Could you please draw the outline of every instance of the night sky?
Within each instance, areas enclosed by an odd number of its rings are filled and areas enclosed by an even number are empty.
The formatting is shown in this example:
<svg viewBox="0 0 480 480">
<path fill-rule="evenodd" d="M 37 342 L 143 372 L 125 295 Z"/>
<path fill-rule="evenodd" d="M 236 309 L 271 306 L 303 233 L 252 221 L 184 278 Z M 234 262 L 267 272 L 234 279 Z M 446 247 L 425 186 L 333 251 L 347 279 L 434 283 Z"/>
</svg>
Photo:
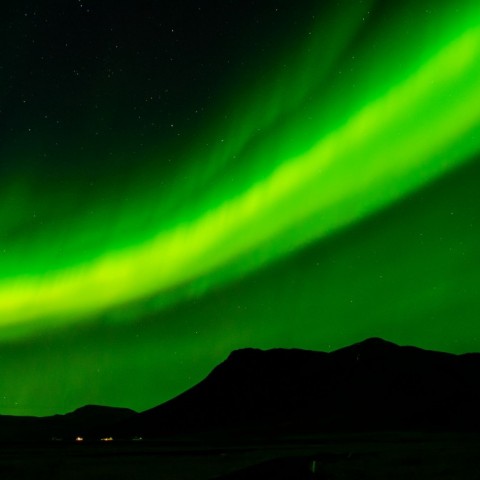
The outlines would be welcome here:
<svg viewBox="0 0 480 480">
<path fill-rule="evenodd" d="M 0 17 L 0 414 L 43 415 L 68 412 L 87 403 L 146 409 L 166 401 L 199 381 L 234 349 L 286 347 L 331 350 L 373 335 L 399 343 L 458 353 L 480 349 L 480 6 L 477 0 L 452 2 L 408 0 L 402 2 L 347 0 L 208 0 L 202 1 L 42 0 L 7 2 Z"/>
</svg>

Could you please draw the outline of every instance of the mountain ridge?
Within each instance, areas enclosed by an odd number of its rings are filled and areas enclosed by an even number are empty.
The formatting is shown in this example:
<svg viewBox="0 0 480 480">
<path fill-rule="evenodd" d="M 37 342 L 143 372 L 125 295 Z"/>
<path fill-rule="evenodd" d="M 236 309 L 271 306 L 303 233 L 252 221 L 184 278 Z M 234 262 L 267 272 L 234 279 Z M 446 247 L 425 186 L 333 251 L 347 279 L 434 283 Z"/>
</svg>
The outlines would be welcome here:
<svg viewBox="0 0 480 480">
<path fill-rule="evenodd" d="M 127 421 L 122 430 L 147 436 L 167 435 L 177 432 L 216 431 L 304 431 L 412 429 L 462 430 L 480 427 L 480 416 L 474 405 L 480 401 L 480 354 L 471 353 L 458 355 L 396 344 L 376 337 L 329 352 L 322 352 L 298 349 L 278 349 L 264 350 L 249 348 L 234 351 L 210 372 L 205 379 L 182 394 Z"/>
<path fill-rule="evenodd" d="M 242 435 L 308 433 L 344 431 L 413 430 L 480 431 L 480 353 L 455 354 L 424 349 L 412 346 L 401 346 L 377 337 L 373 337 L 330 352 L 277 348 L 266 350 L 247 348 L 234 350 L 201 381 L 173 399 L 140 413 L 129 409 L 87 405 L 66 414 L 49 417 L 9 417 L 0 415 L 0 440 L 13 431 L 22 439 L 31 430 L 34 438 L 69 437 L 80 434 L 96 438 L 112 435 L 117 438 L 162 438 L 180 435 L 231 432 Z"/>
<path fill-rule="evenodd" d="M 64 414 L 57 414 L 43 417 L 27 416 L 0 415 L 0 441 L 5 442 L 45 441 L 54 439 L 71 440 L 79 436 L 97 436 L 98 430 L 108 427 L 136 414 L 134 410 L 126 408 L 97 405 L 86 405 Z"/>
</svg>

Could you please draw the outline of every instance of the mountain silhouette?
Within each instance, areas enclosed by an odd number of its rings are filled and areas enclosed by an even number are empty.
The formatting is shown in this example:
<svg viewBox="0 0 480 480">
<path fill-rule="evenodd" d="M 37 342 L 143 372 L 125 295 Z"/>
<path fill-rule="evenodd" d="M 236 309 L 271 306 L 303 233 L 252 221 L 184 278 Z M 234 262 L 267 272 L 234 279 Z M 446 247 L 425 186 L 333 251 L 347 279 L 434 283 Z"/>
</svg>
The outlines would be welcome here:
<svg viewBox="0 0 480 480">
<path fill-rule="evenodd" d="M 42 441 L 55 439 L 62 440 L 74 440 L 77 436 L 86 437 L 91 436 L 95 431 L 95 438 L 105 428 L 117 423 L 136 414 L 132 409 L 92 405 L 87 405 L 67 414 L 42 417 L 29 417 L 0 415 L 0 441 L 18 441 L 22 442 L 35 441 Z"/>
<path fill-rule="evenodd" d="M 480 426 L 480 354 L 468 354 L 458 355 L 400 346 L 378 338 L 371 338 L 364 341 L 329 353 L 294 349 L 274 349 L 265 351 L 251 348 L 234 351 L 201 382 L 177 397 L 159 406 L 129 418 L 115 428 L 116 435 L 140 435 L 146 437 L 157 437 L 179 433 L 214 432 L 230 431 L 238 433 L 298 433 L 338 431 L 417 430 L 450 431 L 478 430 Z"/>
<path fill-rule="evenodd" d="M 371 338 L 329 353 L 296 349 L 278 349 L 264 350 L 249 348 L 234 351 L 202 381 L 170 401 L 141 413 L 126 409 L 96 406 L 86 406 L 67 414 L 48 417 L 28 417 L 0 416 L 0 441 L 19 440 L 73 439 L 77 434 L 94 440 L 106 435 L 118 438 L 169 438 L 173 435 L 222 434 L 244 435 L 309 434 L 326 432 L 421 431 L 480 431 L 480 353 L 458 355 L 399 345 L 377 338 Z"/>
</svg>

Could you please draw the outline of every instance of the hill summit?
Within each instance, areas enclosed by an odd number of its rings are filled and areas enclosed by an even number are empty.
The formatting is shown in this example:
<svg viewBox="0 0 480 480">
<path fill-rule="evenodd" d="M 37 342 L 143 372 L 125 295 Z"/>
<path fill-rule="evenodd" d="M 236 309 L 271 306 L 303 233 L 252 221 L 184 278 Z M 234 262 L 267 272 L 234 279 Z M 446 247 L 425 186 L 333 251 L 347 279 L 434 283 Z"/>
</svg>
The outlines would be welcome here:
<svg viewBox="0 0 480 480">
<path fill-rule="evenodd" d="M 280 349 L 264 350 L 249 348 L 234 351 L 201 382 L 172 400 L 128 419 L 119 430 L 130 435 L 161 436 L 176 433 L 224 431 L 247 432 L 285 432 L 408 430 L 478 430 L 480 426 L 480 354 L 457 355 L 401 346 L 379 338 L 371 338 L 329 353 L 297 349 Z"/>
</svg>

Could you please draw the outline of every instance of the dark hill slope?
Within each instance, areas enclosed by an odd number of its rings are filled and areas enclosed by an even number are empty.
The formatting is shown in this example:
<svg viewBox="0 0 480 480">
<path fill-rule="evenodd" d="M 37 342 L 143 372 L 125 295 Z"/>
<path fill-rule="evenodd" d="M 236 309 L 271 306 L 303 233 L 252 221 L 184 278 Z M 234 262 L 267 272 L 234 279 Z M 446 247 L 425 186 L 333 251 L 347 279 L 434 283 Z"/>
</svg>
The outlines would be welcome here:
<svg viewBox="0 0 480 480">
<path fill-rule="evenodd" d="M 226 431 L 231 430 L 247 432 L 296 432 L 358 430 L 475 430 L 480 428 L 480 354 L 456 355 L 419 349 L 414 347 L 401 347 L 380 339 L 374 338 L 330 353 L 299 350 L 274 349 L 270 350 L 246 349 L 235 351 L 200 383 L 172 400 L 135 416 L 115 428 L 116 435 L 161 436 L 176 433 Z"/>
<path fill-rule="evenodd" d="M 95 436 L 106 427 L 124 420 L 136 414 L 132 409 L 87 405 L 67 414 L 44 417 L 28 417 L 0 415 L 0 442 L 12 442 L 49 441 L 54 438 L 68 440 L 72 440 L 78 436 L 89 436 L 95 431 Z"/>
</svg>

